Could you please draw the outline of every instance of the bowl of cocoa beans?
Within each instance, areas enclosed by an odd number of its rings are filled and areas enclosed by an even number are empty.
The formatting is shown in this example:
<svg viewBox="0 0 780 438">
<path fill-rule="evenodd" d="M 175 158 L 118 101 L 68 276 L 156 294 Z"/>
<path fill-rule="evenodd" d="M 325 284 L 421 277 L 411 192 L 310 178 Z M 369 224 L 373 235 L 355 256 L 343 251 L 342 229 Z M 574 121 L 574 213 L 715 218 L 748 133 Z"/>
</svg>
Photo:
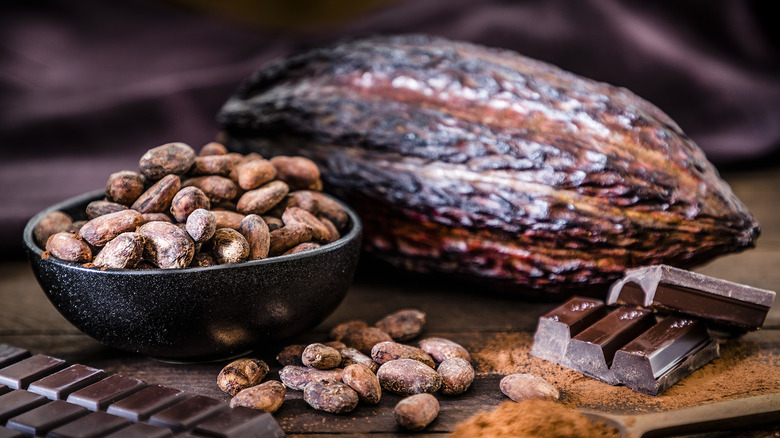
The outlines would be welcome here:
<svg viewBox="0 0 780 438">
<path fill-rule="evenodd" d="M 23 238 L 34 275 L 54 307 L 79 330 L 110 347 L 171 361 L 207 361 L 240 355 L 266 344 L 296 335 L 319 324 L 339 306 L 351 284 L 360 254 L 362 226 L 359 217 L 348 205 L 324 192 L 317 165 L 304 157 L 290 156 L 265 157 L 228 151 L 223 144 L 211 141 L 197 150 L 178 141 L 154 147 L 141 157 L 137 170 L 123 170 L 109 174 L 105 189 L 95 190 L 46 208 L 28 221 Z"/>
</svg>

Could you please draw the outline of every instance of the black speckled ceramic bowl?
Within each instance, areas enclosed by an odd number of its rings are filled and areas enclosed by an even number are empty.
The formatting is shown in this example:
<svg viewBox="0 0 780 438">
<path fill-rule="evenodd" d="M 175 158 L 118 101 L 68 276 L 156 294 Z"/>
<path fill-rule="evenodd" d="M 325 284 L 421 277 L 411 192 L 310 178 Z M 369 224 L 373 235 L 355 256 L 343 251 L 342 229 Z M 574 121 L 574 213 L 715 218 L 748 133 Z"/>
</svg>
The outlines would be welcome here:
<svg viewBox="0 0 780 438">
<path fill-rule="evenodd" d="M 84 209 L 89 202 L 103 197 L 103 191 L 95 191 L 65 201 L 40 212 L 27 223 L 23 238 L 34 273 L 45 294 L 61 314 L 82 332 L 111 347 L 171 361 L 201 361 L 236 356 L 268 343 L 298 334 L 320 323 L 335 310 L 344 297 L 352 281 L 360 252 L 361 222 L 352 209 L 344 205 L 351 219 L 348 231 L 337 241 L 303 253 L 222 266 L 168 270 L 104 270 L 87 268 L 51 257 L 42 258 L 42 249 L 35 244 L 32 233 L 35 224 L 46 214 L 58 210 L 68 213 L 76 220 L 84 217 Z"/>
</svg>

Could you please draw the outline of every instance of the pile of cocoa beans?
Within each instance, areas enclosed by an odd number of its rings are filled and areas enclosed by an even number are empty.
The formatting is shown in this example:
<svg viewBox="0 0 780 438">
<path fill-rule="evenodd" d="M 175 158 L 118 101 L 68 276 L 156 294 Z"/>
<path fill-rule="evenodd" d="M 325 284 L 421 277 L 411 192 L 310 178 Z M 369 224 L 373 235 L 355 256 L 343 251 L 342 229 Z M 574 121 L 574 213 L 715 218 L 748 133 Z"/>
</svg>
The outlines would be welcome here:
<svg viewBox="0 0 780 438">
<path fill-rule="evenodd" d="M 100 268 L 125 269 L 164 269 L 208 266 L 234 263 L 305 251 L 338 240 L 348 225 L 348 214 L 338 202 L 323 193 L 318 165 L 305 157 L 277 156 L 267 159 L 255 153 L 245 155 L 228 151 L 224 145 L 214 142 L 204 145 L 197 154 L 189 145 L 177 142 L 152 148 L 141 157 L 137 171 L 124 170 L 109 175 L 104 198 L 90 203 L 85 210 L 86 220 L 76 220 L 60 210 L 44 216 L 34 227 L 33 236 L 37 244 L 45 249 L 44 255 Z"/>
<path fill-rule="evenodd" d="M 352 411 L 361 403 L 373 405 L 380 403 L 383 390 L 406 396 L 395 405 L 394 415 L 398 425 L 409 430 L 423 430 L 439 415 L 439 403 L 434 394 L 455 395 L 464 393 L 471 386 L 475 375 L 469 352 L 456 342 L 444 338 L 430 337 L 419 340 L 415 346 L 408 343 L 422 335 L 426 314 L 418 309 L 403 309 L 387 315 L 371 326 L 361 320 L 348 321 L 334 327 L 330 333 L 332 342 L 288 345 L 275 357 L 282 366 L 279 372 L 280 381 L 272 380 L 261 383 L 270 368 L 263 361 L 249 358 L 239 359 L 226 366 L 219 374 L 216 382 L 222 390 L 232 395 L 231 406 L 242 406 L 274 413 L 283 403 L 287 390 L 303 391 L 303 400 L 314 409 L 334 414 L 342 414 Z"/>
</svg>

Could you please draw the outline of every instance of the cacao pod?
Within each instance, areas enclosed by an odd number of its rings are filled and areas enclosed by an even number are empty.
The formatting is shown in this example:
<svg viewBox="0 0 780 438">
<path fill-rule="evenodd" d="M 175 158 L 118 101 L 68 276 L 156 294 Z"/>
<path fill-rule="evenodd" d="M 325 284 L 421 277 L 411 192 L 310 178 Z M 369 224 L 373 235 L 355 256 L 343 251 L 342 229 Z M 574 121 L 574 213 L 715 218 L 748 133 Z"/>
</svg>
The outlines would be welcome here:
<svg viewBox="0 0 780 438">
<path fill-rule="evenodd" d="M 249 77 L 223 106 L 218 117 L 229 147 L 269 155 L 304 155 L 319 164 L 327 190 L 356 207 L 363 220 L 366 252 L 390 263 L 417 271 L 453 274 L 551 291 L 612 282 L 630 267 L 664 263 L 687 268 L 724 254 L 755 246 L 760 226 L 692 140 L 660 109 L 626 89 L 591 80 L 510 51 L 419 35 L 364 38 L 279 59 Z"/>
</svg>

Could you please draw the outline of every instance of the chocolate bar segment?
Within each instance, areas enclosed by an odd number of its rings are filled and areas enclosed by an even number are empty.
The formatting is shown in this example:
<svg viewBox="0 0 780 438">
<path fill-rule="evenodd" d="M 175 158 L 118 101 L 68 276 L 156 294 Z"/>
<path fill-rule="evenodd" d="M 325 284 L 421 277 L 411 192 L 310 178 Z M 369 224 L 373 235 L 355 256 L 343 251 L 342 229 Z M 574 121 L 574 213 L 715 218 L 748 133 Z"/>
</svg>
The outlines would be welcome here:
<svg viewBox="0 0 780 438">
<path fill-rule="evenodd" d="M 10 365 L 0 370 L 0 384 L 4 384 L 13 389 L 26 389 L 30 383 L 65 367 L 65 361 L 63 360 L 44 355 L 38 354 Z"/>
<path fill-rule="evenodd" d="M 29 351 L 16 347 L 10 346 L 6 344 L 0 344 L 0 369 L 25 358 L 32 356 Z"/>
<path fill-rule="evenodd" d="M 571 339 L 562 362 L 563 365 L 588 376 L 595 378 L 615 386 L 620 383 L 610 368 L 616 352 L 655 324 L 655 317 L 651 310 L 625 306 L 616 309 Z"/>
<path fill-rule="evenodd" d="M 98 381 L 106 376 L 104 371 L 79 364 L 76 364 L 29 384 L 28 391 L 42 395 L 52 400 L 64 399 L 71 393 Z"/>
<path fill-rule="evenodd" d="M 154 413 L 166 408 L 181 400 L 183 395 L 182 391 L 173 388 L 156 385 L 151 385 L 109 406 L 106 412 L 123 417 L 134 422 L 145 421 Z"/>
<path fill-rule="evenodd" d="M 711 338 L 704 323 L 700 321 L 674 316 L 669 316 L 616 352 L 612 369 L 620 383 L 635 391 L 655 396 L 660 394 L 693 371 L 719 356 L 719 344 Z"/>
<path fill-rule="evenodd" d="M 28 436 L 20 432 L 5 428 L 5 427 L 0 426 L 0 438 L 25 438 Z"/>
<path fill-rule="evenodd" d="M 47 438 L 99 438 L 130 424 L 130 422 L 126 419 L 102 412 L 93 412 L 76 420 L 56 428 L 47 434 Z"/>
<path fill-rule="evenodd" d="M 649 307 L 664 312 L 670 312 L 700 318 L 713 325 L 732 330 L 756 330 L 762 326 L 775 298 L 775 292 L 756 288 L 664 265 L 656 265 L 628 270 L 622 279 L 614 283 L 611 287 L 606 301 L 608 305 L 621 304 Z"/>
<path fill-rule="evenodd" d="M 539 318 L 531 352 L 533 356 L 558 364 L 564 359 L 567 347 L 571 338 L 606 315 L 608 309 L 601 300 L 574 296 L 556 308 Z"/>
<path fill-rule="evenodd" d="M 155 414 L 149 420 L 149 424 L 158 426 L 167 427 L 174 432 L 180 432 L 193 427 L 198 423 L 215 414 L 223 410 L 228 409 L 228 405 L 215 399 L 202 396 L 194 396 Z"/>
<path fill-rule="evenodd" d="M 276 438 L 284 437 L 284 433 L 270 413 L 258 411 L 243 407 L 236 407 L 229 410 L 201 423 L 195 428 L 194 432 L 212 437 L 225 438 L 261 437 Z"/>
<path fill-rule="evenodd" d="M 110 404 L 127 396 L 143 388 L 146 384 L 138 379 L 117 375 L 111 375 L 105 379 L 74 392 L 69 395 L 67 399 L 68 402 L 83 406 L 92 411 L 105 410 Z"/>
<path fill-rule="evenodd" d="M 41 435 L 58 426 L 66 423 L 87 414 L 88 410 L 82 407 L 60 400 L 56 400 L 19 415 L 8 420 L 6 427 L 26 433 L 35 436 Z"/>
<path fill-rule="evenodd" d="M 164 438 L 173 437 L 173 433 L 167 428 L 155 426 L 144 423 L 137 423 L 106 436 L 106 438 Z"/>
<path fill-rule="evenodd" d="M 42 405 L 48 402 L 48 399 L 40 395 L 29 392 L 25 390 L 16 390 L 0 396 L 0 424 L 5 423 L 6 420 L 21 413 Z"/>
</svg>

